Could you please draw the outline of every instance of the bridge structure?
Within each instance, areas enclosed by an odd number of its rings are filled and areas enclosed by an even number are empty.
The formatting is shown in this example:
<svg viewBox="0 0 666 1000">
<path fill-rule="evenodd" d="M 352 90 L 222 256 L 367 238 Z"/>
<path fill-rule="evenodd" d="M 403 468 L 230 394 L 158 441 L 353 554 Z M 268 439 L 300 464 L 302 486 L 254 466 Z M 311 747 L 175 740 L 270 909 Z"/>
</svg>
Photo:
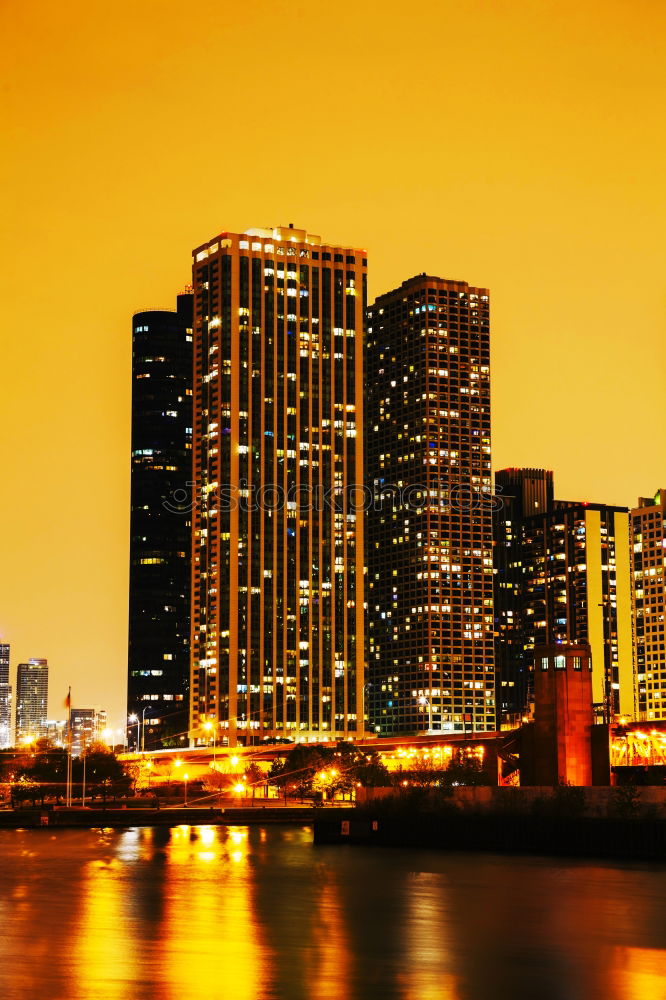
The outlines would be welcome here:
<svg viewBox="0 0 666 1000">
<path fill-rule="evenodd" d="M 225 775 L 242 775 L 252 763 L 266 774 L 275 759 L 286 760 L 296 748 L 337 750 L 340 744 L 331 742 L 267 743 L 251 746 L 200 745 L 193 747 L 122 753 L 119 758 L 124 762 L 152 772 L 155 781 L 171 780 L 178 781 L 187 773 L 188 781 L 200 780 L 212 770 Z M 381 738 L 370 735 L 362 740 L 348 741 L 348 745 L 367 753 L 377 753 L 389 771 L 409 770 L 418 764 L 429 763 L 437 767 L 445 767 L 457 749 L 466 756 L 476 758 L 492 774 L 502 770 L 502 763 L 509 759 L 505 746 L 509 734 L 502 732 L 485 733 L 450 734 L 424 734 Z"/>
<path fill-rule="evenodd" d="M 428 764 L 437 768 L 445 767 L 456 751 L 479 761 L 492 784 L 517 786 L 520 782 L 521 748 L 523 758 L 528 749 L 521 742 L 522 727 L 513 730 L 468 734 L 426 734 L 380 738 L 372 735 L 348 744 L 366 753 L 377 753 L 389 771 L 409 771 Z M 121 760 L 140 769 L 144 776 L 158 783 L 166 781 L 200 781 L 214 771 L 224 776 L 237 776 L 239 781 L 250 766 L 256 764 L 255 773 L 266 775 L 274 760 L 287 760 L 296 747 L 338 749 L 338 743 L 332 742 L 270 743 L 248 746 L 201 745 L 187 748 L 153 750 L 120 754 Z M 621 721 L 608 727 L 596 726 L 598 745 L 608 745 L 609 780 L 594 783 L 610 783 L 610 769 L 620 779 L 623 773 L 642 768 L 658 775 L 662 766 L 666 776 L 666 724 Z"/>
</svg>

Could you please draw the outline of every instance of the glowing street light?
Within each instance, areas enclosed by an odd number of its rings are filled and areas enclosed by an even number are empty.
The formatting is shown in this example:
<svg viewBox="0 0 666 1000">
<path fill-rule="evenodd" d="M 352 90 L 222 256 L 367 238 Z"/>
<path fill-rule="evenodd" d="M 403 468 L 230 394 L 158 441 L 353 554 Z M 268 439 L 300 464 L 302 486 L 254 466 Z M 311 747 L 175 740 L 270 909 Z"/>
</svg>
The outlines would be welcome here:
<svg viewBox="0 0 666 1000">
<path fill-rule="evenodd" d="M 210 733 L 212 729 L 213 739 L 213 769 L 215 769 L 216 755 L 216 741 L 217 725 L 210 721 L 207 721 L 203 726 L 204 730 Z"/>
<path fill-rule="evenodd" d="M 140 747 L 140 719 L 136 713 L 133 713 L 128 716 L 128 723 L 136 723 L 137 727 L 136 746 L 136 750 L 138 754 Z"/>
</svg>

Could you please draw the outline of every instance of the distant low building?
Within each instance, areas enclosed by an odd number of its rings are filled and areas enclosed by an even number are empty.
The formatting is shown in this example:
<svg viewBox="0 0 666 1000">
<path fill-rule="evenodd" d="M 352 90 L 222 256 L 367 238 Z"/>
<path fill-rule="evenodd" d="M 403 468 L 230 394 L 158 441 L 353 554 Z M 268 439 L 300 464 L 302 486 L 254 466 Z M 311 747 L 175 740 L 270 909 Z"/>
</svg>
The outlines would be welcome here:
<svg viewBox="0 0 666 1000">
<path fill-rule="evenodd" d="M 47 720 L 45 724 L 45 730 L 43 734 L 49 740 L 56 746 L 61 748 L 67 745 L 67 720 Z"/>
<path fill-rule="evenodd" d="M 72 745 L 72 754 L 77 757 L 92 743 L 102 739 L 102 733 L 106 727 L 107 719 L 107 711 L 94 708 L 72 708 L 71 713 Z"/>
</svg>

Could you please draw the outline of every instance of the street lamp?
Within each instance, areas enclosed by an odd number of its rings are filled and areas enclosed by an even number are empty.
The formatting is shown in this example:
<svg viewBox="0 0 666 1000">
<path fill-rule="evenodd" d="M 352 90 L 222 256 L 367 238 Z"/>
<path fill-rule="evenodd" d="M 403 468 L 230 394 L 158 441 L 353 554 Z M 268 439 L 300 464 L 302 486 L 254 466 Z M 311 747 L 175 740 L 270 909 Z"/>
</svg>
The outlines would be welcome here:
<svg viewBox="0 0 666 1000">
<path fill-rule="evenodd" d="M 213 737 L 213 769 L 215 769 L 216 757 L 216 734 L 217 726 L 210 721 L 204 723 L 203 727 L 209 734 L 212 729 Z"/>
<path fill-rule="evenodd" d="M 145 749 L 145 711 L 151 706 L 145 706 L 142 711 L 141 724 L 141 752 L 143 753 Z"/>
<path fill-rule="evenodd" d="M 128 723 L 137 723 L 136 749 L 138 754 L 140 747 L 140 719 L 136 713 L 133 713 L 128 716 Z"/>
<path fill-rule="evenodd" d="M 186 807 L 188 806 L 187 795 L 187 791 L 188 773 L 183 774 L 184 784 L 184 806 Z"/>
</svg>

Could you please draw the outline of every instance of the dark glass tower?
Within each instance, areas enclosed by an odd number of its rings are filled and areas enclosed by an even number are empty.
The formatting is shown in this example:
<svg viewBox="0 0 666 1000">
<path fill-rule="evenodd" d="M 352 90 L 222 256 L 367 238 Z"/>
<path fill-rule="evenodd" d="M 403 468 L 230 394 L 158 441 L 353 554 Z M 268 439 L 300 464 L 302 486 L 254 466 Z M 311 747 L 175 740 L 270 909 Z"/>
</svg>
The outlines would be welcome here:
<svg viewBox="0 0 666 1000">
<path fill-rule="evenodd" d="M 523 526 L 525 518 L 550 511 L 554 502 L 553 471 L 530 468 L 509 468 L 497 472 L 495 476 L 496 508 L 494 516 L 494 545 L 495 591 L 494 598 L 495 628 L 495 655 L 498 713 L 502 722 L 515 725 L 526 710 L 533 690 L 532 680 L 533 648 L 526 646 L 524 613 Z"/>
<path fill-rule="evenodd" d="M 497 493 L 503 504 L 495 519 L 495 579 L 497 660 L 501 671 L 500 693 L 504 722 L 511 724 L 530 707 L 534 690 L 534 647 L 562 643 L 586 643 L 591 648 L 592 686 L 597 719 L 612 719 L 615 714 L 632 715 L 633 707 L 632 639 L 629 552 L 629 516 L 626 508 L 553 499 L 552 475 L 544 470 L 508 469 L 497 473 Z"/>
<path fill-rule="evenodd" d="M 366 359 L 366 481 L 374 499 L 367 518 L 369 701 L 372 728 L 381 735 L 495 730 L 495 698 L 493 632 L 492 505 L 490 460 L 490 368 L 489 299 L 488 290 L 421 274 L 377 299 L 370 309 Z"/>
<path fill-rule="evenodd" d="M 146 749 L 157 747 L 164 740 L 181 742 L 181 736 L 187 738 L 188 718 L 190 609 L 192 385 L 192 293 L 178 295 L 176 311 L 162 310 L 139 312 L 133 316 L 132 417 L 128 695 L 128 712 L 135 714 L 142 725 L 129 727 L 130 741 L 139 739 Z"/>
</svg>

